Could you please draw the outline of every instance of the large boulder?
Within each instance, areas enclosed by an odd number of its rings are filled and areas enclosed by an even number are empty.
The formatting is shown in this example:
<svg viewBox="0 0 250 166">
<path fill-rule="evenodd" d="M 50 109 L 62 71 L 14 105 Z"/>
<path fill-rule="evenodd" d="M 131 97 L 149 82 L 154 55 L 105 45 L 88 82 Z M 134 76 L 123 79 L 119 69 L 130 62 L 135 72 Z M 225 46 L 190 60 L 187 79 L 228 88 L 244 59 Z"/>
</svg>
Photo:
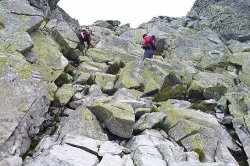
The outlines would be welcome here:
<svg viewBox="0 0 250 166">
<path fill-rule="evenodd" d="M 116 102 L 112 103 L 104 103 L 96 101 L 93 104 L 90 108 L 90 109 L 97 118 L 105 127 L 109 129 L 110 132 L 120 137 L 125 138 L 132 138 L 133 126 L 135 122 L 135 117 L 133 108 L 129 104 Z"/>
<path fill-rule="evenodd" d="M 133 137 L 129 142 L 128 142 L 126 147 L 132 150 L 133 151 L 131 155 L 134 162 L 134 164 L 141 166 L 150 166 L 157 165 L 161 166 L 172 165 L 195 165 L 199 166 L 200 165 L 204 165 L 199 161 L 199 157 L 197 153 L 193 151 L 188 152 L 184 152 L 184 151 L 180 146 L 175 143 L 173 143 L 164 137 L 164 132 L 162 132 L 155 130 L 145 130 L 141 135 Z M 207 165 L 215 165 L 219 163 L 217 163 L 212 161 L 211 163 L 207 163 Z"/>
<path fill-rule="evenodd" d="M 52 30 L 52 35 L 57 42 L 58 42 L 61 47 L 64 54 L 69 56 L 71 52 L 75 49 L 80 41 L 79 40 L 76 34 L 72 29 L 67 23 L 68 22 L 60 22 L 56 24 L 56 25 Z"/>
<path fill-rule="evenodd" d="M 49 35 L 45 35 L 42 31 L 38 31 L 31 33 L 31 37 L 34 43 L 34 47 L 32 50 L 38 58 L 36 61 L 35 65 L 39 72 L 41 76 L 41 79 L 47 81 L 55 81 L 59 76 L 67 65 L 68 65 L 68 61 L 63 55 L 60 51 L 60 47 Z"/>
<path fill-rule="evenodd" d="M 178 124 L 172 128 L 171 129 L 168 133 L 176 142 L 181 142 L 184 147 L 189 151 L 195 150 L 193 151 L 195 151 L 199 154 L 200 160 L 205 161 L 210 161 L 210 162 L 214 161 L 214 157 L 215 155 L 218 142 L 218 138 L 216 136 L 214 131 L 210 129 L 185 120 L 180 120 Z M 200 153 L 197 152 L 200 151 Z"/>
<path fill-rule="evenodd" d="M 227 92 L 228 89 L 234 85 L 234 82 L 232 77 L 228 75 L 219 74 L 207 72 L 200 72 L 194 76 L 194 79 L 191 84 L 191 91 L 196 91 L 202 93 L 202 94 L 205 98 L 209 99 L 213 98 L 218 100 L 223 95 Z"/>
<path fill-rule="evenodd" d="M 21 53 L 24 53 L 29 50 L 34 46 L 34 44 L 30 36 L 27 32 L 23 31 L 15 31 L 17 32 L 5 31 L 7 32 L 2 31 L 2 33 L 0 30 L 0 36 L 2 37 L 6 44 L 12 45 L 15 49 L 17 51 Z"/>
<path fill-rule="evenodd" d="M 104 132 L 96 118 L 86 107 L 82 106 L 78 107 L 73 113 L 70 114 L 68 118 L 64 119 L 61 123 L 61 128 L 59 131 L 59 132 L 62 137 L 66 135 L 68 135 L 71 137 L 79 137 L 79 136 L 83 137 L 87 137 L 98 140 L 104 141 L 108 140 L 108 138 L 106 134 Z"/>
<path fill-rule="evenodd" d="M 178 133 L 178 135 L 182 135 L 183 133 L 187 133 L 197 134 L 197 132 L 198 128 L 203 128 L 204 132 L 199 132 L 198 133 L 202 135 L 208 139 L 212 140 L 216 138 L 213 137 L 217 137 L 223 144 L 225 146 L 236 151 L 239 150 L 237 145 L 233 142 L 233 139 L 222 125 L 220 125 L 216 118 L 212 115 L 202 112 L 198 110 L 183 108 L 179 107 L 176 105 L 172 104 L 171 100 L 168 101 L 161 104 L 163 105 L 157 108 L 164 112 L 167 116 L 166 120 L 165 120 L 164 124 L 159 127 L 163 129 L 168 132 L 171 128 L 175 127 L 173 130 Z M 193 126 L 191 127 L 185 127 L 189 125 L 184 123 L 184 131 L 179 131 L 183 129 L 180 127 L 176 127 L 178 124 L 180 125 L 183 123 L 180 123 L 182 119 L 186 119 L 191 122 L 193 122 L 188 126 Z M 209 133 L 214 135 L 215 136 L 207 138 L 205 130 L 208 130 Z M 182 137 L 182 136 L 178 136 L 178 139 L 182 138 Z M 183 136 L 185 139 L 185 134 Z M 211 161 L 211 158 L 208 160 Z M 193 125 L 196 124 L 198 125 Z M 196 132 L 191 132 L 194 131 Z"/>
<path fill-rule="evenodd" d="M 70 84 L 65 84 L 60 88 L 58 89 L 55 95 L 56 99 L 61 105 L 65 105 L 69 102 L 73 95 L 74 95 L 75 91 L 74 87 Z"/>
<path fill-rule="evenodd" d="M 141 116 L 139 120 L 135 123 L 134 128 L 135 131 L 142 131 L 146 129 L 150 129 L 154 127 L 156 125 L 162 122 L 163 122 L 166 117 L 166 114 L 159 112 L 160 113 L 156 112 L 152 112 L 154 113 L 147 113 Z"/>
<path fill-rule="evenodd" d="M 16 52 L 14 48 L 10 45 L 5 45 L 6 42 L 0 41 L 0 73 L 1 97 L 0 95 L 1 105 L 0 112 L 1 116 L 0 121 L 1 125 L 0 134 L 1 132 L 0 145 L 0 159 L 4 156 L 2 153 L 14 154 L 12 153 L 23 154 L 29 148 L 30 142 L 30 138 L 39 132 L 39 126 L 43 123 L 45 114 L 48 110 L 48 100 L 46 100 L 51 97 L 49 94 L 52 90 L 49 85 L 42 82 L 38 79 L 34 77 L 34 72 L 37 70 L 31 66 L 25 59 L 22 54 Z M 33 128 L 29 132 L 28 132 L 29 128 Z M 44 98 L 47 96 L 47 99 Z M 28 115 L 32 115 L 31 117 Z"/>
<path fill-rule="evenodd" d="M 14 32 L 19 31 L 24 31 L 31 32 L 39 27 L 42 22 L 43 22 L 44 18 L 43 19 L 44 16 L 42 12 L 36 10 L 36 9 L 29 5 L 29 3 L 25 0 L 16 0 L 12 1 L 4 0 L 0 2 L 1 24 L 6 28 L 2 30 L 5 31 L 10 31 Z"/>
</svg>

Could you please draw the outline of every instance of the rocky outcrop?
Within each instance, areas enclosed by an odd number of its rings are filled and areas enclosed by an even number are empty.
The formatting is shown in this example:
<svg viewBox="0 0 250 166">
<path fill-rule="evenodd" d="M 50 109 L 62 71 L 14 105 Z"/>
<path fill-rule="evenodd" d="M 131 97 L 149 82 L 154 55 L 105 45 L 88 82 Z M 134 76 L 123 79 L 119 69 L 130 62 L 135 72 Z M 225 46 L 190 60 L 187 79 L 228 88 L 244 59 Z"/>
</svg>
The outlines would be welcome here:
<svg viewBox="0 0 250 166">
<path fill-rule="evenodd" d="M 233 39 L 238 40 L 243 42 L 249 40 L 250 38 L 249 30 L 250 26 L 249 20 L 250 16 L 249 12 L 250 6 L 250 2 L 246 0 L 235 1 L 233 0 L 228 1 L 224 0 L 220 1 L 212 0 L 197 0 L 194 5 L 192 9 L 187 16 L 194 20 L 194 27 L 201 28 L 209 27 L 213 29 L 220 34 L 227 40 Z M 233 19 L 232 16 L 233 16 L 238 19 Z"/>
<path fill-rule="evenodd" d="M 42 12 L 43 12 L 47 20 L 48 19 L 56 19 L 61 22 L 61 21 L 65 21 L 75 32 L 78 32 L 80 28 L 79 21 L 71 17 L 61 8 L 56 4 L 60 1 L 58 0 L 28 0 L 29 4 L 37 9 Z"/>
<path fill-rule="evenodd" d="M 224 165 L 237 166 L 249 163 L 250 157 L 249 151 L 250 121 L 249 114 L 250 104 L 249 89 L 250 81 L 249 61 L 248 22 L 243 21 L 249 14 L 245 12 L 248 6 L 246 1 L 210 1 L 203 1 L 197 0 L 193 8 L 187 17 L 175 18 L 165 16 L 155 17 L 147 23 L 142 24 L 138 29 L 132 29 L 127 25 L 119 26 L 120 22 L 115 20 L 99 21 L 90 27 L 94 32 L 93 41 L 95 48 L 91 48 L 86 52 L 79 45 L 79 41 L 75 32 L 80 29 L 78 23 L 57 6 L 58 1 L 22 0 L 1 0 L 0 5 L 0 99 L 1 103 L 0 114 L 0 165 L 31 165 L 56 165 L 141 166 L 152 165 L 189 166 L 220 166 Z M 143 50 L 140 46 L 144 32 L 157 37 L 157 49 L 154 53 L 156 58 L 142 60 Z M 235 12 L 239 19 L 229 19 L 231 12 Z"/>
</svg>

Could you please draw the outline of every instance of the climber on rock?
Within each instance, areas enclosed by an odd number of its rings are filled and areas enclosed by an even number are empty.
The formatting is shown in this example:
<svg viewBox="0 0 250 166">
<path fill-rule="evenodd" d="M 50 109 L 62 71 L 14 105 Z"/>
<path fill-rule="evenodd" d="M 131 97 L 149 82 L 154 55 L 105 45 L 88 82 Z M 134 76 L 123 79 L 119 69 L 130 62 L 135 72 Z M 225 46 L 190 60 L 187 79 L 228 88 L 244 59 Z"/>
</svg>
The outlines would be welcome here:
<svg viewBox="0 0 250 166">
<path fill-rule="evenodd" d="M 88 26 L 87 28 L 86 26 L 86 29 L 82 29 L 80 33 L 81 37 L 81 44 L 85 45 L 84 44 L 85 41 L 87 43 L 87 47 L 85 51 L 86 53 L 87 51 L 91 46 L 93 48 L 94 47 L 92 43 L 91 42 L 92 29 L 91 31 Z"/>
<path fill-rule="evenodd" d="M 145 58 L 149 58 L 152 59 L 153 57 L 153 53 L 156 47 L 155 46 L 155 36 L 153 35 L 154 36 L 149 36 L 146 34 L 144 34 L 143 37 L 144 41 L 142 45 L 142 47 L 145 51 L 144 52 L 143 61 Z"/>
</svg>

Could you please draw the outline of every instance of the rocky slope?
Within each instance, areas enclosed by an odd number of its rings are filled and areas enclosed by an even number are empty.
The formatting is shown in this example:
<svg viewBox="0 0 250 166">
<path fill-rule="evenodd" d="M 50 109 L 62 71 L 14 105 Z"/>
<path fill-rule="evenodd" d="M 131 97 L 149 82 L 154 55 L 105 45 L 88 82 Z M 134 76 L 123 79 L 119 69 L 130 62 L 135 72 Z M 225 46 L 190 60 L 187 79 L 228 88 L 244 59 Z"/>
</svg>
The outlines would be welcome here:
<svg viewBox="0 0 250 166">
<path fill-rule="evenodd" d="M 57 5 L 58 0 L 54 1 L 28 0 L 0 0 L 0 99 L 1 103 L 0 112 L 0 166 L 43 166 L 47 165 L 54 166 L 134 166 L 182 166 L 229 166 L 248 165 L 250 161 L 250 95 L 249 91 L 250 77 L 249 4 L 247 0 L 235 1 L 217 1 L 197 0 L 194 6 L 187 16 L 182 18 L 158 17 L 142 25 L 137 29 L 132 29 L 127 25 L 119 26 L 119 21 L 98 21 L 91 28 L 94 33 L 93 39 L 96 46 L 83 55 L 76 32 L 81 28 L 77 21 L 71 18 L 61 9 Z M 143 33 L 153 34 L 158 37 L 156 55 L 163 55 L 163 59 L 149 59 L 142 61 L 143 51 L 140 47 Z M 236 12 L 237 19 L 233 17 Z"/>
</svg>

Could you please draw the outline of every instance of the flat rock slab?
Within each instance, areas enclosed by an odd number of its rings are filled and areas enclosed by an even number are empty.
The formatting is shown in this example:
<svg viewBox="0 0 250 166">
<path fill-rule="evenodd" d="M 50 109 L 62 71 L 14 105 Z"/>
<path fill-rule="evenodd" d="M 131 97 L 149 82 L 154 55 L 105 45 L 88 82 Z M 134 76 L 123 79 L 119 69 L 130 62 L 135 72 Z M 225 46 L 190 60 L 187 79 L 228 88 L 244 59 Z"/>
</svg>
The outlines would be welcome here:
<svg viewBox="0 0 250 166">
<path fill-rule="evenodd" d="M 157 112 L 153 113 L 149 113 L 145 114 L 135 123 L 134 128 L 135 131 L 142 131 L 146 129 L 150 129 L 160 122 L 164 120 L 165 119 L 167 115 L 161 112 Z"/>
<path fill-rule="evenodd" d="M 60 88 L 58 90 L 56 93 L 56 96 L 58 100 L 60 103 L 60 104 L 64 105 L 67 104 L 73 95 L 75 91 L 72 85 L 70 84 L 66 84 L 64 85 Z"/>
<path fill-rule="evenodd" d="M 100 163 L 96 166 L 134 166 L 133 162 L 130 156 L 128 155 L 123 156 L 122 159 L 119 155 L 115 155 L 105 154 L 102 159 Z"/>
<path fill-rule="evenodd" d="M 102 144 L 103 142 L 99 140 L 97 140 L 90 138 L 82 136 L 72 135 L 66 135 L 64 138 L 64 142 L 69 145 L 79 147 L 79 148 L 84 149 L 84 150 L 97 155 L 99 150 L 99 148 Z"/>
<path fill-rule="evenodd" d="M 106 141 L 108 140 L 107 134 L 105 134 L 98 121 L 94 115 L 92 114 L 90 110 L 83 106 L 80 106 L 65 119 L 60 123 L 61 127 L 59 131 L 60 135 L 69 135 L 77 138 L 77 137 L 81 138 L 82 137 L 86 137 L 91 138 L 95 140 Z M 82 141 L 85 143 L 82 139 L 79 143 L 82 144 Z"/>
<path fill-rule="evenodd" d="M 98 155 L 101 156 L 105 156 L 106 154 L 115 155 L 119 155 L 123 153 L 124 152 L 129 153 L 130 151 L 126 148 L 121 146 L 116 143 L 114 143 L 110 141 L 107 141 L 103 143 L 100 147 Z"/>
<path fill-rule="evenodd" d="M 57 145 L 48 150 L 32 160 L 29 161 L 24 164 L 27 166 L 41 165 L 62 166 L 80 166 L 78 165 L 87 166 L 92 166 L 96 165 L 99 161 L 96 155 L 94 155 L 85 151 L 81 149 L 77 148 L 67 145 Z"/>
</svg>

